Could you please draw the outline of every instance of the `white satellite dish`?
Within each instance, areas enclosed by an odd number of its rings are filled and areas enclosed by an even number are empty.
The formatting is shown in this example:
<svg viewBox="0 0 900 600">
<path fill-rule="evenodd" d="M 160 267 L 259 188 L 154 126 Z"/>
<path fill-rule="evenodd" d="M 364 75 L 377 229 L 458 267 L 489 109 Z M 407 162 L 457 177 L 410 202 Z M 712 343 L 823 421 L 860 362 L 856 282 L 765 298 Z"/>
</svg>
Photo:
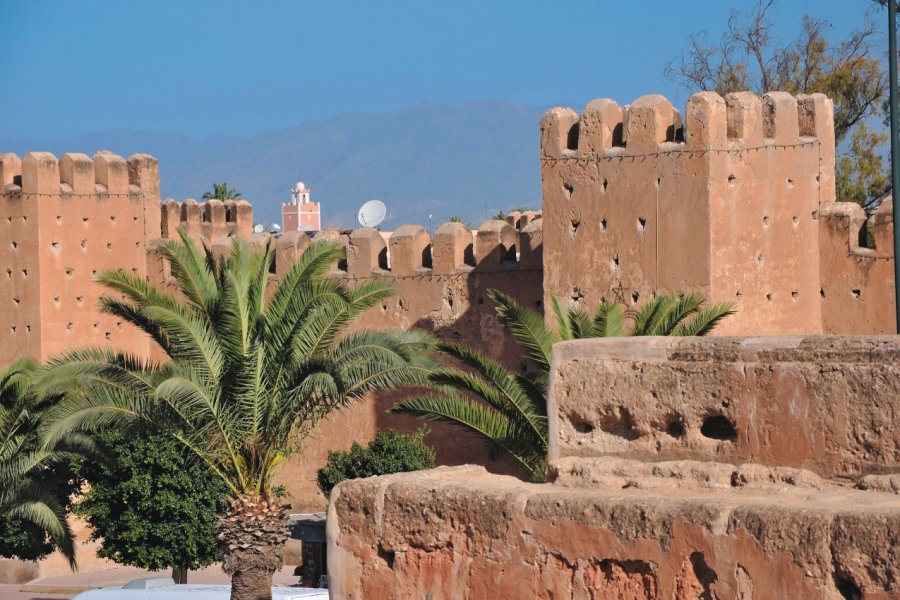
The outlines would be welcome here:
<svg viewBox="0 0 900 600">
<path fill-rule="evenodd" d="M 366 227 L 377 227 L 384 219 L 386 215 L 386 206 L 381 200 L 371 200 L 362 205 L 358 213 L 358 221 L 361 226 Z"/>
<path fill-rule="evenodd" d="M 261 224 L 256 224 L 253 229 L 254 233 L 260 233 L 264 232 L 264 226 Z"/>
<path fill-rule="evenodd" d="M 269 231 L 275 233 L 281 231 L 281 227 L 278 223 L 274 223 L 270 226 Z"/>
</svg>

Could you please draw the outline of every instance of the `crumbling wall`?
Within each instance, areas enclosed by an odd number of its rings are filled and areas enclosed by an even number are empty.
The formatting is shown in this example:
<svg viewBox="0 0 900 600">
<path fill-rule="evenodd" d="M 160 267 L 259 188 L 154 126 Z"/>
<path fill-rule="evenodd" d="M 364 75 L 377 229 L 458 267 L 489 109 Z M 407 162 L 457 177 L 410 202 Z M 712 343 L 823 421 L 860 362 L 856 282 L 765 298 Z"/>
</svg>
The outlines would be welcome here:
<svg viewBox="0 0 900 600">
<path fill-rule="evenodd" d="M 548 412 L 551 424 L 549 458 L 610 455 L 643 460 L 710 460 L 805 468 L 825 477 L 860 477 L 866 473 L 900 468 L 900 425 L 893 415 L 900 406 L 900 347 L 895 336 L 860 337 L 819 336 L 763 338 L 630 338 L 578 341 L 556 345 Z"/>
<path fill-rule="evenodd" d="M 137 154 L 127 160 L 104 151 L 91 158 L 82 154 L 65 154 L 59 161 L 52 153 L 28 153 L 23 160 L 9 153 L 0 157 L 2 188 L 0 198 L 0 226 L 2 233 L 0 296 L 3 300 L 0 310 L 5 343 L 0 346 L 0 363 L 6 364 L 18 356 L 28 355 L 44 360 L 62 351 L 83 346 L 111 346 L 140 355 L 148 352 L 149 340 L 115 318 L 100 314 L 96 307 L 103 288 L 93 280 L 103 270 L 120 268 L 143 275 L 147 273 L 147 240 L 157 238 L 160 226 L 157 161 L 150 156 Z"/>
<path fill-rule="evenodd" d="M 461 467 L 351 481 L 338 485 L 332 495 L 327 523 L 329 581 L 332 598 L 488 597 L 677 599 L 716 598 L 900 598 L 900 495 L 900 437 L 891 418 L 900 408 L 897 379 L 900 368 L 900 345 L 894 337 L 653 338 L 586 340 L 555 345 L 549 409 L 551 449 L 550 484 L 531 484 L 487 473 L 479 467 Z"/>
<path fill-rule="evenodd" d="M 894 276 L 893 205 L 891 198 L 886 198 L 871 219 L 875 236 L 876 247 L 872 250 L 861 243 L 867 234 L 868 219 L 862 208 L 854 203 L 825 203 L 818 210 L 820 235 L 820 260 L 822 271 L 821 288 L 823 327 L 826 332 L 843 333 L 892 333 L 897 331 L 896 324 Z"/>
</svg>

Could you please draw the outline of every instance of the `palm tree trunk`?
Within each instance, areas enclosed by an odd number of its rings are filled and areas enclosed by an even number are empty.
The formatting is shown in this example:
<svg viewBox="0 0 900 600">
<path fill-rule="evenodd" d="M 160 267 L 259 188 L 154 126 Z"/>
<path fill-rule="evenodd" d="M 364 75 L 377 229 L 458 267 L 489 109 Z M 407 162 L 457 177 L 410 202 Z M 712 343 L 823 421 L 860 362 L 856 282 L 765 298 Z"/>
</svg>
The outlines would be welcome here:
<svg viewBox="0 0 900 600">
<path fill-rule="evenodd" d="M 272 575 L 282 567 L 284 544 L 288 536 L 286 511 L 273 499 L 247 493 L 233 498 L 225 516 L 220 519 L 220 532 L 218 537 L 223 553 L 223 570 L 232 576 L 231 600 L 271 600 Z"/>
<path fill-rule="evenodd" d="M 263 569 L 253 569 L 251 570 L 240 570 L 232 573 L 232 583 L 231 600 L 271 600 L 272 597 L 271 590 L 273 578 L 273 572 Z"/>
</svg>

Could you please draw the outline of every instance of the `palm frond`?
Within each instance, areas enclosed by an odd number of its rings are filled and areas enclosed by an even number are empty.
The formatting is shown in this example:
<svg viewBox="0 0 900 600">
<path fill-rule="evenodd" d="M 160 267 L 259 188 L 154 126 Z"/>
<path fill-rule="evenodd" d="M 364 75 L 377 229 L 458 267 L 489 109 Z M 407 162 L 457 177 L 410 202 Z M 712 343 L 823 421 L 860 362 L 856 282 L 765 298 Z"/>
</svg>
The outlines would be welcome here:
<svg viewBox="0 0 900 600">
<path fill-rule="evenodd" d="M 650 327 L 649 335 L 670 336 L 677 326 L 699 310 L 705 301 L 705 297 L 701 294 L 695 292 L 684 294 L 665 294 L 664 308 L 660 312 L 658 318 Z"/>
<path fill-rule="evenodd" d="M 680 323 L 674 330 L 672 335 L 679 336 L 704 336 L 710 333 L 719 323 L 724 318 L 736 312 L 735 304 L 731 302 L 724 302 L 714 304 L 700 310 L 688 321 Z"/>
<path fill-rule="evenodd" d="M 0 495 L 0 514 L 11 517 L 17 517 L 34 524 L 48 533 L 53 540 L 56 547 L 67 560 L 72 570 L 77 570 L 77 563 L 76 559 L 73 534 L 68 524 L 66 510 L 47 487 L 34 484 L 28 484 L 7 489 L 6 493 Z"/>
<path fill-rule="evenodd" d="M 383 282 L 367 282 L 351 288 L 327 275 L 331 267 L 346 251 L 334 243 L 312 244 L 277 285 L 266 301 L 274 250 L 270 242 L 262 250 L 251 250 L 245 240 L 235 239 L 227 256 L 217 257 L 180 231 L 178 240 L 163 240 L 160 253 L 170 263 L 179 293 L 165 293 L 124 272 L 102 273 L 100 280 L 125 298 L 105 298 L 103 307 L 152 335 L 173 362 L 157 365 L 112 352 L 94 349 L 69 353 L 51 362 L 39 378 L 42 394 L 63 398 L 49 413 L 41 430 L 47 449 L 79 434 L 107 427 L 128 427 L 151 422 L 209 465 L 234 493 L 270 493 L 273 470 L 290 448 L 292 431 L 307 432 L 317 419 L 372 392 L 410 385 L 424 386 L 437 365 L 431 355 L 436 345 L 432 337 L 414 332 L 349 332 L 357 317 L 392 294 L 394 288 Z"/>
<path fill-rule="evenodd" d="M 570 321 L 568 317 L 568 310 L 557 296 L 551 296 L 551 305 L 558 334 L 560 340 L 570 340 L 574 338 L 570 325 Z"/>
<path fill-rule="evenodd" d="M 666 299 L 663 295 L 655 294 L 642 305 L 635 316 L 634 323 L 629 335 L 634 336 L 645 336 L 650 335 L 654 321 L 659 318 L 665 303 Z"/>
<path fill-rule="evenodd" d="M 544 402 L 542 398 L 530 397 L 519 384 L 519 380 L 500 364 L 465 346 L 457 344 L 444 344 L 439 347 L 444 352 L 473 369 L 475 373 L 462 372 L 456 369 L 440 369 L 429 377 L 435 385 L 452 388 L 480 397 L 508 418 L 516 422 L 523 428 L 532 430 L 534 435 L 546 441 L 547 436 L 546 411 L 541 412 L 540 407 Z"/>
<path fill-rule="evenodd" d="M 498 316 L 501 323 L 514 337 L 530 359 L 535 363 L 538 369 L 549 371 L 551 361 L 552 345 L 556 341 L 539 314 L 522 306 L 510 297 L 496 290 L 489 290 L 488 295 L 495 302 Z"/>
<path fill-rule="evenodd" d="M 621 305 L 605 301 L 599 305 L 595 311 L 589 337 L 618 337 L 624 335 L 624 312 Z"/>
<path fill-rule="evenodd" d="M 515 422 L 502 413 L 476 401 L 458 396 L 425 395 L 404 400 L 391 407 L 391 412 L 416 416 L 428 420 L 461 425 L 463 429 L 484 439 L 515 459 L 537 480 L 544 479 L 541 464 L 546 452 L 546 446 L 540 438 L 531 437 L 517 426 Z"/>
<path fill-rule="evenodd" d="M 593 324 L 591 317 L 586 314 L 583 310 L 575 308 L 571 308 L 568 312 L 569 327 L 573 339 L 581 339 L 589 337 Z"/>
</svg>

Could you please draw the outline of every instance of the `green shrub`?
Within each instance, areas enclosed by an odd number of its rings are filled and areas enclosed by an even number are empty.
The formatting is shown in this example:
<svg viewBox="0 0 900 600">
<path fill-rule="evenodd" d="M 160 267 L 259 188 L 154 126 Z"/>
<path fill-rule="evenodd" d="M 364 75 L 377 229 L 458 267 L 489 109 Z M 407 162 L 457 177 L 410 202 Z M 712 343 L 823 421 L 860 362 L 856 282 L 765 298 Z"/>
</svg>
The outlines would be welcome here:
<svg viewBox="0 0 900 600">
<path fill-rule="evenodd" d="M 183 448 L 168 436 L 152 433 L 132 433 L 125 435 L 116 430 L 106 430 L 98 435 L 98 446 L 105 461 L 84 461 L 79 472 L 91 485 L 84 497 L 75 507 L 75 512 L 92 526 L 92 540 L 102 540 L 98 555 L 121 564 L 153 570 L 172 568 L 181 573 L 209 565 L 222 558 L 216 538 L 219 516 L 225 513 L 228 488 L 204 463 L 187 455 Z"/>
<path fill-rule="evenodd" d="M 378 432 L 370 444 L 365 448 L 355 441 L 349 452 L 330 452 L 325 466 L 318 470 L 317 480 L 319 487 L 327 497 L 335 486 L 346 479 L 359 478 L 433 468 L 435 464 L 435 450 L 424 443 L 424 439 L 428 432 L 426 428 L 421 428 L 416 433 L 407 435 L 399 433 L 392 429 Z"/>
</svg>

